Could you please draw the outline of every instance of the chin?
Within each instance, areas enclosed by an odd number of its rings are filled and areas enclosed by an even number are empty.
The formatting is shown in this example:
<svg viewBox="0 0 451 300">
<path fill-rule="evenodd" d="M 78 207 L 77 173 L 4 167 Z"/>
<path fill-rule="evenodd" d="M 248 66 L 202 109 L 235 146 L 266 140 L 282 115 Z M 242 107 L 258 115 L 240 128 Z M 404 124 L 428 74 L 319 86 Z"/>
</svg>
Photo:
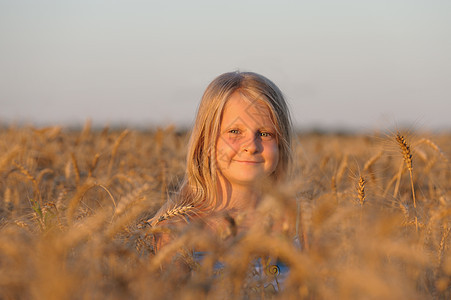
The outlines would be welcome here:
<svg viewBox="0 0 451 300">
<path fill-rule="evenodd" d="M 230 179 L 228 179 L 231 183 L 235 183 L 241 185 L 249 185 L 249 186 L 253 185 L 257 185 L 262 183 L 263 181 L 264 183 L 266 178 L 267 180 L 267 177 L 261 176 L 245 176 L 247 177 L 242 177 Z"/>
<path fill-rule="evenodd" d="M 258 185 L 264 182 L 268 182 L 268 179 L 271 179 L 271 174 L 267 174 L 266 172 L 253 172 L 248 170 L 244 170 L 234 170 L 233 175 L 232 172 L 222 172 L 222 177 L 233 185 L 235 184 L 243 186 L 248 185 L 246 186 Z"/>
</svg>

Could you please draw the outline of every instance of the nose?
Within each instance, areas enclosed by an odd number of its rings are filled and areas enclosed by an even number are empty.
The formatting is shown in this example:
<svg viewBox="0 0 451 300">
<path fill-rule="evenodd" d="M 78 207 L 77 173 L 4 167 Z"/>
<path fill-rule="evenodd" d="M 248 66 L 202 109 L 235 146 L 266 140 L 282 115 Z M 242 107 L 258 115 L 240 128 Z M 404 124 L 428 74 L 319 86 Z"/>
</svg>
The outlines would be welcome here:
<svg viewBox="0 0 451 300">
<path fill-rule="evenodd" d="M 247 152 L 253 154 L 259 152 L 261 147 L 261 143 L 257 136 L 251 136 L 245 141 L 243 143 L 241 147 L 242 149 L 242 151 Z"/>
</svg>

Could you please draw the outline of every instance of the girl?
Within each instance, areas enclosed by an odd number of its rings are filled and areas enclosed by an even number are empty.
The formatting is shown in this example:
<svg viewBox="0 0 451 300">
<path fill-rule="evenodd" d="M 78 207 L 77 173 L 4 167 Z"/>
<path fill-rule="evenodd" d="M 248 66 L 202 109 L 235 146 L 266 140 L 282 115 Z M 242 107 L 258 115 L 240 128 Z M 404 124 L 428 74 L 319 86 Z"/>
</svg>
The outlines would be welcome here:
<svg viewBox="0 0 451 300">
<path fill-rule="evenodd" d="M 292 129 L 288 106 L 281 92 L 273 82 L 261 75 L 249 72 L 231 72 L 220 75 L 209 84 L 202 98 L 188 146 L 187 165 L 185 177 L 180 189 L 175 198 L 168 201 L 149 222 L 152 226 L 161 225 L 182 226 L 187 223 L 198 222 L 205 224 L 211 231 L 221 235 L 227 235 L 232 225 L 235 234 L 249 229 L 251 224 L 255 224 L 256 208 L 262 199 L 264 187 L 282 182 L 289 175 L 292 161 L 291 153 Z M 155 249 L 159 249 L 170 241 L 170 234 L 161 234 L 156 236 Z"/>
</svg>

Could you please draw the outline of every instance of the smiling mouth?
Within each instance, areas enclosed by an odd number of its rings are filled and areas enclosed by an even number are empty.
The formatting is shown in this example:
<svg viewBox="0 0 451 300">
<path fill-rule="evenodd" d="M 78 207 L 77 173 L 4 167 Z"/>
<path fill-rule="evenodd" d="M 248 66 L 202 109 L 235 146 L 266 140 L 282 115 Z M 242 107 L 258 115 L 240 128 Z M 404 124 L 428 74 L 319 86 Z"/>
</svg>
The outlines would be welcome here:
<svg viewBox="0 0 451 300">
<path fill-rule="evenodd" d="M 235 160 L 236 162 L 249 164 L 253 164 L 264 163 L 261 161 L 247 161 L 239 160 Z"/>
</svg>

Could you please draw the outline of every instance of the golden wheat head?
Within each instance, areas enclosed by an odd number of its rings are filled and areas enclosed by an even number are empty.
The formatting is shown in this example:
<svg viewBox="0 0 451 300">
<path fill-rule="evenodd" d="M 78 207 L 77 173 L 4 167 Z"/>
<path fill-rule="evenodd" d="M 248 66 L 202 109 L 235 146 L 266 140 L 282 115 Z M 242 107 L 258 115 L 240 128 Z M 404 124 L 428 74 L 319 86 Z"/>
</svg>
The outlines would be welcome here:
<svg viewBox="0 0 451 300">
<path fill-rule="evenodd" d="M 405 162 L 409 171 L 412 171 L 412 156 L 410 147 L 407 142 L 405 138 L 398 132 L 396 135 L 396 140 L 398 143 L 401 149 L 403 156 Z"/>
</svg>

